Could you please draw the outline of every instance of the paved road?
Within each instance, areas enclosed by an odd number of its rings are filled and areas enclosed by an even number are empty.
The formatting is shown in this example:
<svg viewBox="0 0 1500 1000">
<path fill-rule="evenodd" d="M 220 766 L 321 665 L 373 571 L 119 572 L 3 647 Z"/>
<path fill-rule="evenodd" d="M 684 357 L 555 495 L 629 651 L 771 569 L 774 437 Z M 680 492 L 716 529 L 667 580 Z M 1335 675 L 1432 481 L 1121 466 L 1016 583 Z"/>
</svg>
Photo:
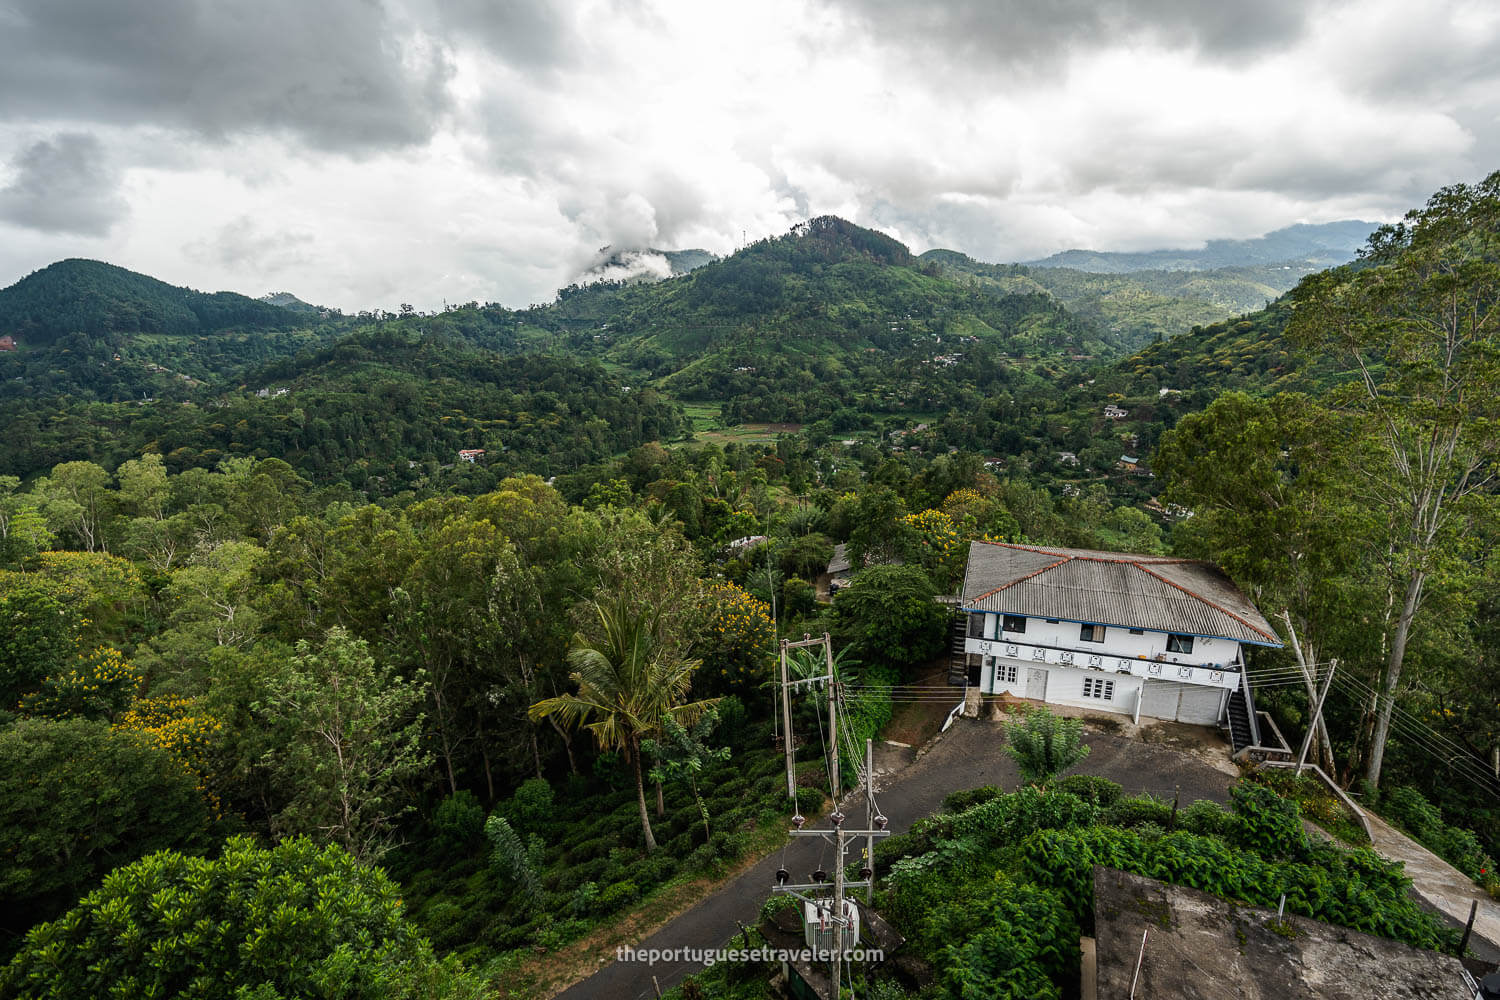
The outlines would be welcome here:
<svg viewBox="0 0 1500 1000">
<path fill-rule="evenodd" d="M 1472 902 L 1478 902 L 1473 933 L 1468 948 L 1485 961 L 1500 963 L 1500 907 L 1487 893 L 1461 872 L 1374 814 L 1366 812 L 1374 849 L 1387 859 L 1402 862 L 1420 900 L 1455 927 L 1463 927 L 1467 920 Z"/>
<path fill-rule="evenodd" d="M 1009 756 L 1001 752 L 1001 727 L 995 722 L 959 719 L 951 730 L 934 740 L 910 765 L 877 779 L 876 800 L 897 833 L 906 831 L 915 820 L 937 811 L 948 792 L 990 784 L 1009 790 L 1019 786 L 1017 771 Z M 784 864 L 795 880 L 803 880 L 818 866 L 831 870 L 833 849 L 818 838 L 794 838 L 783 853 L 774 853 L 636 945 L 636 949 L 716 949 L 738 933 L 739 924 L 753 926 L 774 882 L 776 870 Z M 1090 728 L 1086 740 L 1092 752 L 1075 771 L 1104 776 L 1122 785 L 1128 794 L 1149 793 L 1169 798 L 1178 793 L 1184 805 L 1202 797 L 1225 803 L 1235 774 L 1227 764 L 1227 748 L 1220 751 L 1224 763 L 1218 768 L 1170 746 L 1126 738 Z M 557 996 L 562 1000 L 649 1000 L 654 997 L 653 975 L 664 990 L 703 968 L 698 962 L 678 961 L 655 963 L 613 962 Z M 862 793 L 845 800 L 845 813 L 863 822 L 864 802 Z"/>
</svg>

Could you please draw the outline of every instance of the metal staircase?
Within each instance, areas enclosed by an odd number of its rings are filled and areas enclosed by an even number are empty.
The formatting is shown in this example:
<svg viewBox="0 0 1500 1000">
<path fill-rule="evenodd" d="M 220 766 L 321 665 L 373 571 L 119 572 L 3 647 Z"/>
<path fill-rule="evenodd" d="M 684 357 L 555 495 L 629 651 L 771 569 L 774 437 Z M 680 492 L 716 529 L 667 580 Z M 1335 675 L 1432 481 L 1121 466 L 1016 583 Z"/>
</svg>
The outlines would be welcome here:
<svg viewBox="0 0 1500 1000">
<path fill-rule="evenodd" d="M 1258 727 L 1255 717 L 1254 705 L 1248 682 L 1242 672 L 1240 685 L 1229 695 L 1226 709 L 1227 719 L 1232 747 L 1232 755 L 1237 755 L 1246 748 L 1260 745 Z"/>
<path fill-rule="evenodd" d="M 966 687 L 967 669 L 966 643 L 968 628 L 968 615 L 960 611 L 955 611 L 950 628 L 950 656 L 948 668 L 948 685 L 958 687 Z"/>
</svg>

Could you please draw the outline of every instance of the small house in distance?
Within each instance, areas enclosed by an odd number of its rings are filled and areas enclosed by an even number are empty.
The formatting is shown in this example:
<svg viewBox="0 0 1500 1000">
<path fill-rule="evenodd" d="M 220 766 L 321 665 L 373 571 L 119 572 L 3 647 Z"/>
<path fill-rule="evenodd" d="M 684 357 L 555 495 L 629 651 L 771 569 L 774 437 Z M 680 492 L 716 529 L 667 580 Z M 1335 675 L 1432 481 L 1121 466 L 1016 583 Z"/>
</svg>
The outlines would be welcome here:
<svg viewBox="0 0 1500 1000">
<path fill-rule="evenodd" d="M 1169 557 L 974 541 L 971 545 L 960 605 L 968 620 L 964 646 L 967 683 L 984 694 L 1006 694 L 1051 703 L 1173 721 L 1214 726 L 1229 717 L 1239 718 L 1242 732 L 1234 733 L 1236 744 L 1255 742 L 1253 705 L 1244 671 L 1244 647 L 1283 645 L 1267 621 L 1221 570 L 1205 562 Z"/>
<path fill-rule="evenodd" d="M 0 336 L 0 351 L 8 352 L 16 350 L 16 344 L 12 336 L 8 335 Z"/>
<path fill-rule="evenodd" d="M 485 455 L 485 449 L 465 449 L 458 452 L 458 456 L 459 460 L 467 463 L 474 464 Z"/>
</svg>

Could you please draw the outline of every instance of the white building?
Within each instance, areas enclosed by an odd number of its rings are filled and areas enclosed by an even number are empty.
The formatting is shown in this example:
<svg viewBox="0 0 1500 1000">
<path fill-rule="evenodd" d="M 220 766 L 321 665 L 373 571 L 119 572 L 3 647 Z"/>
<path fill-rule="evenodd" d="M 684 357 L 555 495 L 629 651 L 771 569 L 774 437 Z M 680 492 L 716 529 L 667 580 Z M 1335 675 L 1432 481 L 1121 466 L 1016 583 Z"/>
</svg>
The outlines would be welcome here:
<svg viewBox="0 0 1500 1000">
<path fill-rule="evenodd" d="M 961 604 L 968 617 L 964 649 L 969 681 L 985 694 L 1001 694 L 1128 715 L 1211 725 L 1224 720 L 1232 693 L 1243 688 L 1244 646 L 1282 646 L 1268 622 L 1222 571 L 1209 564 L 1185 559 L 1085 550 L 974 542 L 970 550 Z"/>
</svg>

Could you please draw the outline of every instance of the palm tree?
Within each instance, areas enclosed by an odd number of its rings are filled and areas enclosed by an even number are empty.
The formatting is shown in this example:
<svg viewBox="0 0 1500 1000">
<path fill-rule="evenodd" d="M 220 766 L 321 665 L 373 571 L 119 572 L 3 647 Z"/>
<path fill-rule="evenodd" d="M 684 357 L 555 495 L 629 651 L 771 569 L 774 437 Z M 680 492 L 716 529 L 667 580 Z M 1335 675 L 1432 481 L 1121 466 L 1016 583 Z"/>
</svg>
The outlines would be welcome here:
<svg viewBox="0 0 1500 1000">
<path fill-rule="evenodd" d="M 647 853 L 656 849 L 647 811 L 641 762 L 641 739 L 658 731 L 668 716 L 683 725 L 692 725 L 717 699 L 677 704 L 689 691 L 693 671 L 701 664 L 699 660 L 686 660 L 670 652 L 661 641 L 658 617 L 647 611 L 633 609 L 624 594 L 608 604 L 593 603 L 602 627 L 597 641 L 576 633 L 567 656 L 578 692 L 547 699 L 531 706 L 528 714 L 533 721 L 555 714 L 566 728 L 582 725 L 591 730 L 601 750 L 623 749 L 633 768 Z"/>
</svg>

